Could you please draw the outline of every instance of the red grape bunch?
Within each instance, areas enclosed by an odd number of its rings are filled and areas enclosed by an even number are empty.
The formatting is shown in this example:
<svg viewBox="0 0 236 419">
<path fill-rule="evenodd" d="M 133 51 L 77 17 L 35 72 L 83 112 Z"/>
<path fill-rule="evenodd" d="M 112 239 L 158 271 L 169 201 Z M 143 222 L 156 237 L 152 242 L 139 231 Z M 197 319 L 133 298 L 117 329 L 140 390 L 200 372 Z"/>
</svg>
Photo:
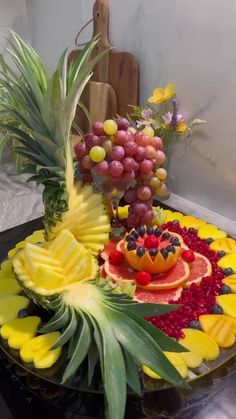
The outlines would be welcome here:
<svg viewBox="0 0 236 419">
<path fill-rule="evenodd" d="M 128 217 L 126 222 L 128 227 L 134 227 L 140 224 L 150 224 L 154 215 L 152 209 L 153 198 L 166 195 L 168 191 L 164 182 L 167 176 L 166 170 L 160 166 L 165 162 L 165 155 L 163 151 L 163 144 L 161 138 L 154 136 L 153 130 L 147 127 L 142 131 L 138 131 L 130 126 L 129 120 L 120 117 L 115 120 L 107 120 L 103 123 L 97 122 L 93 124 L 91 132 L 85 134 L 81 142 L 75 145 L 75 154 L 78 161 L 79 169 L 82 179 L 86 182 L 92 182 L 95 176 L 102 186 L 101 191 L 107 196 L 114 188 L 122 194 L 126 203 L 130 204 Z"/>
</svg>

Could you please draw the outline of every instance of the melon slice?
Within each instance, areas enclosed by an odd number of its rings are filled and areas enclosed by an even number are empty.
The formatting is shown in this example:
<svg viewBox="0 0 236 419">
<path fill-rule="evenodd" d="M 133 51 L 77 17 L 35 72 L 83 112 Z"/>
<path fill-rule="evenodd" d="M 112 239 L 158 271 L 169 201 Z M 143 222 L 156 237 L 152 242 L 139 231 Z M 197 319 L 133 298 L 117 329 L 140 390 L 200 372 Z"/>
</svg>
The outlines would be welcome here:
<svg viewBox="0 0 236 419">
<path fill-rule="evenodd" d="M 219 348 L 217 344 L 213 338 L 208 334 L 199 330 L 187 328 L 184 328 L 183 330 L 185 337 L 180 339 L 179 343 L 191 351 L 199 355 L 204 359 L 208 361 L 214 360 L 218 357 L 220 353 Z"/>
</svg>

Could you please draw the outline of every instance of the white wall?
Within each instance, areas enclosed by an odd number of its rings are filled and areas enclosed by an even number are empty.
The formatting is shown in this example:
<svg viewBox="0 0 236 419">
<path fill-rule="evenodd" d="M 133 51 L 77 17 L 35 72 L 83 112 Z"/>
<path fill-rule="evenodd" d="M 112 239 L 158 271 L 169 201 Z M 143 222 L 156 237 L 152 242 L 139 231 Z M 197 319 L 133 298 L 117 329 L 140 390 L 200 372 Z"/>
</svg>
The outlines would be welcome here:
<svg viewBox="0 0 236 419">
<path fill-rule="evenodd" d="M 141 102 L 148 96 L 153 88 L 172 81 L 176 84 L 180 109 L 189 120 L 194 117 L 199 117 L 207 120 L 207 124 L 196 132 L 184 159 L 184 148 L 180 143 L 171 163 L 174 192 L 214 211 L 235 219 L 236 193 L 236 123 L 236 58 L 235 51 L 236 29 L 236 2 L 232 0 L 110 0 L 110 39 L 112 44 L 120 49 L 133 52 L 140 63 L 141 77 Z M 76 33 L 91 16 L 93 0 L 26 0 L 32 42 L 44 58 L 50 69 L 54 66 L 56 59 L 65 47 L 74 48 L 73 44 Z M 87 30 L 81 38 L 81 42 L 89 38 L 92 30 Z M 6 5 L 21 4 L 19 0 L 5 0 Z"/>
<path fill-rule="evenodd" d="M 0 32 L 1 36 L 0 49 L 1 51 L 6 42 L 4 38 L 8 36 L 9 33 L 8 28 L 12 29 L 21 35 L 25 40 L 30 41 L 28 28 L 27 13 L 26 9 L 25 0 L 0 0 Z"/>
</svg>

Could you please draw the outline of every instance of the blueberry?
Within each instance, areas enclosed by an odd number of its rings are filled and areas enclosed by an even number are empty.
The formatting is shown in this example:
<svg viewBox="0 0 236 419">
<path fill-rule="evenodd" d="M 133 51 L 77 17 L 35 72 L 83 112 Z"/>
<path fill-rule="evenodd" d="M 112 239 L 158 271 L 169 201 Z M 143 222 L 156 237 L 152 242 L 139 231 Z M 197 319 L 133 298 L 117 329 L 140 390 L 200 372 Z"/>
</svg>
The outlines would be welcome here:
<svg viewBox="0 0 236 419">
<path fill-rule="evenodd" d="M 138 238 L 139 237 L 139 233 L 135 230 L 132 230 L 131 235 L 132 236 L 135 238 Z"/>
<path fill-rule="evenodd" d="M 127 246 L 127 248 L 129 251 L 134 250 L 135 250 L 137 246 L 135 242 L 134 241 L 130 241 Z"/>
<path fill-rule="evenodd" d="M 168 250 L 164 249 L 160 249 L 162 250 L 160 251 L 164 259 L 167 258 L 168 254 Z"/>
<path fill-rule="evenodd" d="M 221 258 L 225 256 L 226 254 L 227 253 L 223 250 L 222 250 L 218 252 L 217 251 L 217 255 Z"/>
<path fill-rule="evenodd" d="M 179 220 L 176 219 L 172 221 L 172 225 L 173 224 L 179 225 Z"/>
<path fill-rule="evenodd" d="M 149 255 L 152 256 L 156 256 L 158 252 L 159 251 L 155 248 L 153 248 L 149 250 Z"/>
<path fill-rule="evenodd" d="M 143 236 L 146 232 L 146 230 L 144 226 L 139 226 L 137 229 L 138 234 L 141 236 Z"/>
<path fill-rule="evenodd" d="M 175 246 L 180 246 L 180 243 L 178 238 L 176 237 L 171 237 L 170 239 L 171 243 Z"/>
<path fill-rule="evenodd" d="M 223 271 L 224 275 L 227 276 L 232 275 L 234 273 L 232 268 L 228 267 L 230 268 L 225 268 Z"/>
<path fill-rule="evenodd" d="M 165 240 L 169 239 L 171 235 L 169 234 L 171 233 L 165 232 L 167 233 L 163 233 L 162 236 L 163 240 Z"/>
<path fill-rule="evenodd" d="M 192 227 L 191 226 L 188 230 L 188 232 L 191 233 L 189 234 L 196 233 L 196 229 Z"/>
<path fill-rule="evenodd" d="M 160 236 L 162 233 L 162 229 L 158 228 L 156 228 L 154 232 L 154 233 L 156 237 L 160 237 Z"/>
<path fill-rule="evenodd" d="M 142 256 L 145 254 L 145 248 L 143 247 L 138 247 L 136 251 L 137 256 L 141 257 Z"/>
<path fill-rule="evenodd" d="M 148 235 L 153 235 L 154 233 L 154 228 L 152 226 L 148 226 L 147 229 L 147 231 L 146 231 Z"/>
<path fill-rule="evenodd" d="M 230 294 L 232 293 L 232 289 L 230 287 L 226 285 L 222 285 L 220 289 L 220 294 Z"/>
<path fill-rule="evenodd" d="M 201 330 L 201 326 L 199 321 L 197 320 L 193 320 L 189 322 L 189 327 L 195 329 Z"/>
<path fill-rule="evenodd" d="M 209 246 L 214 240 L 212 238 L 209 238 L 205 239 L 205 241 Z"/>
<path fill-rule="evenodd" d="M 29 314 L 27 310 L 26 309 L 23 309 L 19 310 L 19 311 L 17 315 L 18 318 L 23 318 L 28 316 Z"/>
<path fill-rule="evenodd" d="M 175 247 L 172 245 L 168 245 L 166 248 L 167 251 L 173 253 L 175 253 Z"/>
<path fill-rule="evenodd" d="M 128 235 L 126 238 L 127 243 L 128 242 L 133 241 L 135 241 L 135 237 L 131 235 Z"/>
<path fill-rule="evenodd" d="M 217 304 L 214 304 L 211 309 L 211 313 L 214 314 L 223 314 L 223 310 L 221 306 Z"/>
</svg>

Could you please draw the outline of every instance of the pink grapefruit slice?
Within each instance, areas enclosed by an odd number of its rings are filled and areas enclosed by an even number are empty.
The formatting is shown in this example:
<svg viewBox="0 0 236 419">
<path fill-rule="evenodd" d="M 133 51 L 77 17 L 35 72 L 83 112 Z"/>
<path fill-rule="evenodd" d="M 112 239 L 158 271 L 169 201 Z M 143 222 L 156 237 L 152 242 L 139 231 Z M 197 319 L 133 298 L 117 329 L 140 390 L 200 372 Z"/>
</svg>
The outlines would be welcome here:
<svg viewBox="0 0 236 419">
<path fill-rule="evenodd" d="M 169 301 L 174 300 L 174 301 L 178 300 L 181 295 L 183 287 L 178 287 L 180 288 L 175 288 L 167 290 L 167 289 L 163 290 L 151 291 L 145 290 L 138 288 L 136 288 L 134 299 L 142 303 L 151 303 L 168 304 Z"/>
<path fill-rule="evenodd" d="M 157 274 L 152 276 L 152 280 L 148 285 L 144 286 L 137 284 L 138 287 L 143 289 L 152 291 L 157 290 L 171 289 L 174 288 L 178 287 L 188 280 L 188 276 L 189 278 L 190 271 L 188 263 L 187 263 L 180 258 L 179 258 L 173 268 L 170 269 L 166 272 L 162 274 Z"/>
<path fill-rule="evenodd" d="M 113 265 L 108 261 L 110 260 L 106 260 L 104 264 L 104 270 L 106 273 L 108 278 L 110 278 L 115 282 L 121 281 L 124 283 L 134 283 L 135 279 L 136 271 L 132 268 L 130 266 L 127 262 L 125 262 L 118 266 Z"/>
<path fill-rule="evenodd" d="M 192 283 L 199 284 L 204 276 L 211 276 L 212 272 L 212 267 L 210 261 L 204 256 L 196 252 L 194 252 L 195 258 L 195 260 L 189 264 L 190 270 L 190 274 L 188 279 L 184 286 L 188 288 L 190 287 Z"/>
</svg>

